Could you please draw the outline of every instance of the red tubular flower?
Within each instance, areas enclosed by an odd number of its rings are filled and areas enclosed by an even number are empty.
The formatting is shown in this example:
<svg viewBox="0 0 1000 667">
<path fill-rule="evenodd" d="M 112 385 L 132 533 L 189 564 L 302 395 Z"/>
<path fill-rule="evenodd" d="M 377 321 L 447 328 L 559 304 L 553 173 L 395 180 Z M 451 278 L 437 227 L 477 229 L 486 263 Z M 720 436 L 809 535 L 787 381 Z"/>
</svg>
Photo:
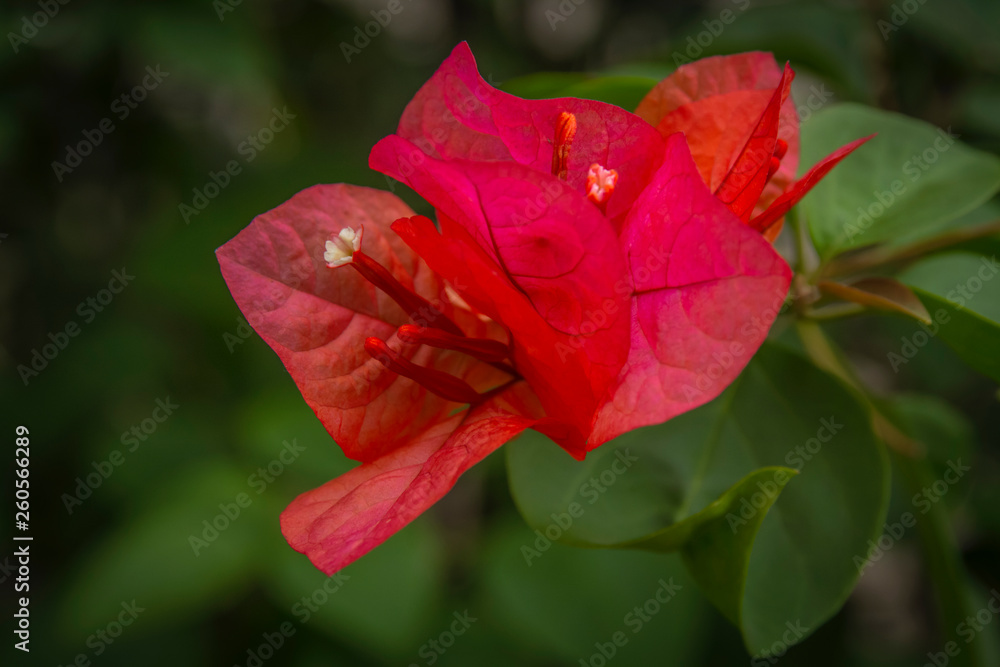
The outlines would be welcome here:
<svg viewBox="0 0 1000 667">
<path fill-rule="evenodd" d="M 330 574 L 376 546 L 443 496 L 461 473 L 528 427 L 547 434 L 576 458 L 628 430 L 668 419 L 715 397 L 735 378 L 764 339 L 790 284 L 790 271 L 753 222 L 781 216 L 819 177 L 806 177 L 797 190 L 782 171 L 796 159 L 777 138 L 790 70 L 775 85 L 758 76 L 760 87 L 737 97 L 761 103 L 754 118 L 733 101 L 711 103 L 658 86 L 650 100 L 682 100 L 662 117 L 687 118 L 689 135 L 669 133 L 618 107 L 580 99 L 523 100 L 493 89 L 479 76 L 470 50 L 461 43 L 406 108 L 396 133 L 376 144 L 370 165 L 408 184 L 436 208 L 439 225 L 414 213 L 392 195 L 349 185 L 314 186 L 260 217 L 217 252 L 224 276 L 243 314 L 280 357 L 310 406 L 346 454 L 362 465 L 295 500 L 282 515 L 282 530 L 290 544 Z M 690 108 L 700 105 L 715 115 L 716 131 L 743 138 L 715 137 Z M 715 108 L 730 108 L 737 129 L 731 132 Z M 731 78 L 744 82 L 749 64 Z M 787 135 L 786 145 L 797 149 L 797 136 Z M 764 199 L 771 205 L 751 218 Z M 715 88 L 729 91 L 728 78 Z"/>
</svg>

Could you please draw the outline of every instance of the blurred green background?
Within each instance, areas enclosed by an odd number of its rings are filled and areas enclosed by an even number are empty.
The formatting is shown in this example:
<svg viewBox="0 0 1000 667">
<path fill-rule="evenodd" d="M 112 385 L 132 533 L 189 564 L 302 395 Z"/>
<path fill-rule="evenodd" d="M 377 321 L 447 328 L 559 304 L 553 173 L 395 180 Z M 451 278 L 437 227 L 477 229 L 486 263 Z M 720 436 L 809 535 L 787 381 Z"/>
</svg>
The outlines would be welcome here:
<svg viewBox="0 0 1000 667">
<path fill-rule="evenodd" d="M 738 633 L 704 600 L 675 559 L 643 553 L 577 550 L 557 545 L 528 567 L 519 548 L 535 540 L 511 502 L 501 453 L 475 468 L 431 511 L 331 582 L 287 546 L 278 529 L 278 514 L 291 499 L 351 467 L 303 401 L 274 353 L 246 327 L 221 277 L 213 252 L 258 215 L 313 183 L 348 182 L 395 190 L 422 211 L 412 193 L 366 168 L 369 147 L 393 130 L 404 105 L 459 40 L 469 40 L 485 77 L 498 84 L 538 70 L 668 73 L 676 58 L 769 49 L 800 73 L 793 93 L 802 105 L 816 89 L 831 92 L 825 104 L 857 100 L 953 128 L 968 145 L 1000 152 L 1000 6 L 992 0 L 773 2 L 611 2 L 607 0 L 402 0 L 402 11 L 347 60 L 345 49 L 386 0 L 100 2 L 61 4 L 35 33 L 23 21 L 41 10 L 39 3 L 7 3 L 0 13 L 8 42 L 0 51 L 0 167 L 7 210 L 0 225 L 0 349 L 3 431 L 12 447 L 16 423 L 32 430 L 31 656 L 3 647 L 20 664 L 70 665 L 80 654 L 100 665 L 349 665 L 581 665 L 623 627 L 623 617 L 671 577 L 684 588 L 612 659 L 615 665 L 748 665 Z M 946 498 L 966 566 L 982 592 L 1000 586 L 1000 421 L 995 384 L 968 370 L 937 340 L 896 376 L 883 359 L 914 326 L 903 319 L 870 315 L 834 329 L 869 382 L 883 391 L 927 391 L 951 404 L 948 446 L 976 449 L 972 479 Z M 933 606 L 917 541 L 909 536 L 865 575 L 846 607 L 815 635 L 780 659 L 783 665 L 921 665 L 937 644 Z M 3 520 L 0 579 L 12 586 L 11 522 Z M 726 8 L 737 18 L 703 47 L 697 41 Z M 289 119 L 279 132 L 248 144 L 278 111 Z M 109 643 L 123 604 L 143 610 Z M 36 375 L 17 369 L 64 342 Z M 449 627 L 466 612 L 475 620 L 450 646 Z M 66 148 L 88 140 L 98 145 L 76 165 Z M 118 295 L 106 290 L 116 271 L 133 276 Z M 240 170 L 228 180 L 218 176 L 233 159 Z M 250 499 L 231 520 L 239 493 Z M 5 637 L 14 606 L 4 603 Z M 156 401 L 176 405 L 167 417 Z M 78 335 L 61 336 L 75 322 Z"/>
</svg>

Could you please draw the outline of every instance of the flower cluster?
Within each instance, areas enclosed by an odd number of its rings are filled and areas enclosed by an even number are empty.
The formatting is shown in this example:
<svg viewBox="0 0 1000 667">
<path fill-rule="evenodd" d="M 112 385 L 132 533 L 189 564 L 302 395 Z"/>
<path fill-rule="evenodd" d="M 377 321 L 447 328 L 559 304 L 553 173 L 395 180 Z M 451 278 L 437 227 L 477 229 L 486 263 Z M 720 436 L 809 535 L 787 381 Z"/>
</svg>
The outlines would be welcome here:
<svg viewBox="0 0 1000 667">
<path fill-rule="evenodd" d="M 371 152 L 370 166 L 409 185 L 434 207 L 438 224 L 415 213 L 390 193 L 345 184 L 313 186 L 258 218 L 217 252 L 225 280 L 247 320 L 282 360 L 309 405 L 344 452 L 362 465 L 297 498 L 282 515 L 282 530 L 289 543 L 330 574 L 374 548 L 442 497 L 464 471 L 528 427 L 544 433 L 577 459 L 624 432 L 671 418 L 713 399 L 736 377 L 762 342 L 789 287 L 792 271 L 771 246 L 786 212 L 831 168 L 864 140 L 843 147 L 796 180 L 799 124 L 788 92 L 793 74 L 764 52 L 711 58 L 683 66 L 653 89 L 633 114 L 614 105 L 579 99 L 524 100 L 494 89 L 480 77 L 469 47 L 460 44 L 405 109 L 396 133 L 380 141 Z"/>
</svg>

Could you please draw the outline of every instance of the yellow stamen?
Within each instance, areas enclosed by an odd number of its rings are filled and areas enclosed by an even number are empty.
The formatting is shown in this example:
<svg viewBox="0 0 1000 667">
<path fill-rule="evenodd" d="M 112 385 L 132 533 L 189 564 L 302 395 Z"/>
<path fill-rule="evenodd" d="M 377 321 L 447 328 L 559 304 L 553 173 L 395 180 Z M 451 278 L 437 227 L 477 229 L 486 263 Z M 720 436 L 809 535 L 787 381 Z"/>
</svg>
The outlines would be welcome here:
<svg viewBox="0 0 1000 667">
<path fill-rule="evenodd" d="M 574 114 L 567 112 L 562 112 L 557 120 L 553 145 L 552 173 L 562 180 L 566 180 L 568 173 L 568 159 L 572 142 L 577 128 L 577 122 Z"/>
</svg>

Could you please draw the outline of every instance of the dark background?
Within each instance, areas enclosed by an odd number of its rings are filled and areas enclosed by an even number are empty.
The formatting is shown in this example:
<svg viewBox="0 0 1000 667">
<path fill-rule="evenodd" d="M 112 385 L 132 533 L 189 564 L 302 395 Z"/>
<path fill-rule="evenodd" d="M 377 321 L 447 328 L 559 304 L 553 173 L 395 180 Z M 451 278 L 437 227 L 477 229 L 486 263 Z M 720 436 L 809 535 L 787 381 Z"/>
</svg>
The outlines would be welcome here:
<svg viewBox="0 0 1000 667">
<path fill-rule="evenodd" d="M 477 619 L 436 665 L 578 665 L 621 628 L 624 613 L 653 594 L 649 581 L 672 576 L 685 587 L 614 660 L 615 665 L 748 665 L 738 634 L 704 599 L 673 558 L 637 553 L 575 550 L 557 545 L 529 569 L 518 550 L 535 537 L 517 515 L 506 489 L 503 455 L 494 455 L 463 478 L 449 498 L 346 572 L 349 578 L 306 622 L 297 603 L 321 587 L 325 577 L 284 543 L 276 519 L 290 499 L 350 467 L 303 401 L 274 354 L 247 328 L 226 288 L 213 253 L 253 218 L 313 183 L 348 182 L 409 192 L 366 168 L 369 147 L 393 130 L 404 105 L 459 40 L 469 40 L 483 74 L 498 84 L 539 70 L 669 72 L 678 52 L 686 57 L 769 49 L 799 72 L 794 94 L 801 103 L 821 84 L 833 94 L 827 103 L 857 101 L 899 111 L 954 130 L 970 145 L 1000 152 L 1000 10 L 993 0 L 883 2 L 563 2 L 564 20 L 551 26 L 545 10 L 559 12 L 559 2 L 518 0 L 401 0 L 403 10 L 348 63 L 342 49 L 386 2 L 381 0 L 109 3 L 72 1 L 25 42 L 0 44 L 0 166 L 5 214 L 0 218 L 0 381 L 4 436 L 12 447 L 16 423 L 31 430 L 31 655 L 10 652 L 20 664 L 68 665 L 80 654 L 99 665 L 242 665 L 285 622 L 294 630 L 266 665 L 430 665 L 426 643 L 448 629 L 456 611 Z M 947 497 L 966 564 L 981 591 L 999 586 L 1000 475 L 996 386 L 966 369 L 936 340 L 897 376 L 883 360 L 913 325 L 888 317 L 866 317 L 835 328 L 864 375 L 878 390 L 926 391 L 945 398 L 968 418 L 967 444 L 978 448 L 973 478 Z M 918 547 L 908 539 L 864 575 L 843 612 L 780 660 L 783 665 L 919 665 L 937 645 L 934 611 Z M 190 541 L 242 492 L 252 503 L 196 555 Z M 115 100 L 142 83 L 148 66 L 169 73 L 126 116 Z M 295 117 L 258 153 L 240 145 L 284 108 Z M 133 601 L 144 611 L 111 644 L 92 638 Z M 0 13 L 3 32 L 19 35 L 38 3 L 6 3 Z M 690 44 L 727 7 L 738 17 L 699 54 Z M 55 168 L 88 132 L 102 141 L 69 172 Z M 5 517 L 0 554 L 5 601 L 12 582 L 11 523 Z M 17 369 L 53 340 L 66 343 L 35 375 Z M 199 200 L 211 178 L 234 159 L 241 170 L 210 199 Z M 101 468 L 112 473 L 79 502 L 66 504 L 80 482 Z M 119 294 L 104 292 L 115 270 L 135 276 Z M 292 463 L 275 465 L 286 440 L 305 448 Z M 161 423 L 151 421 L 158 399 L 179 406 Z M 4 637 L 11 637 L 13 601 L 4 604 Z M 207 204 L 187 221 L 180 205 Z M 127 432 L 135 426 L 145 439 L 134 445 Z M 94 134 L 107 117 L 114 131 Z M 4 513 L 13 494 L 5 481 Z M 61 336 L 73 322 L 80 333 Z"/>
</svg>

